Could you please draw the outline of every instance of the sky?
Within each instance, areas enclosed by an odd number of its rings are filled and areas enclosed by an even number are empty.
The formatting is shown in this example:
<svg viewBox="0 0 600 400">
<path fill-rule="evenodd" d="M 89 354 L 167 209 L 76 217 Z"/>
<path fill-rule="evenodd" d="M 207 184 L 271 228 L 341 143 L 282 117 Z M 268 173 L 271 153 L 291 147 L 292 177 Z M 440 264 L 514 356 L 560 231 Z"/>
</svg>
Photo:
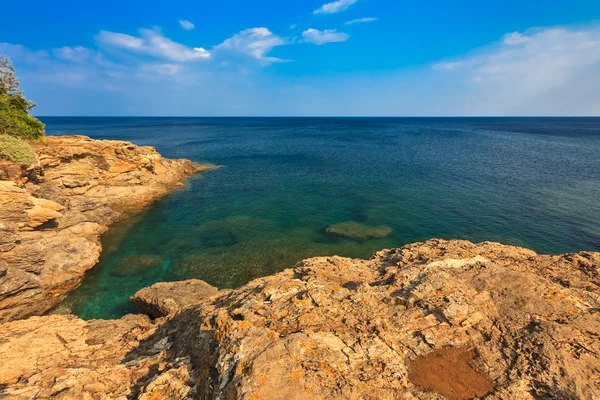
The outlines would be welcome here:
<svg viewBox="0 0 600 400">
<path fill-rule="evenodd" d="M 83 116 L 517 116 L 600 115 L 600 0 L 509 0 L 490 2 L 474 1 L 326 0 L 279 1 L 271 0 L 229 0 L 115 1 L 31 0 L 26 3 L 10 2 L 2 5 L 3 21 L 0 25 L 0 53 L 11 56 L 27 97 L 38 104 L 34 115 Z"/>
</svg>

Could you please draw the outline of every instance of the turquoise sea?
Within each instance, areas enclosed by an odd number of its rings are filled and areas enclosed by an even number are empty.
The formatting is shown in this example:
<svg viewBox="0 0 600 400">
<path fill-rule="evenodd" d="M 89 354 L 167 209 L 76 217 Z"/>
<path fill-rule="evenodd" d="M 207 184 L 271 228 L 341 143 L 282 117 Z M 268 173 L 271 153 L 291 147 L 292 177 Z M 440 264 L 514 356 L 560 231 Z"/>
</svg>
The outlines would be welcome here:
<svg viewBox="0 0 600 400">
<path fill-rule="evenodd" d="M 87 276 L 82 286 L 67 297 L 66 304 L 81 318 L 114 318 L 137 310 L 127 299 L 139 289 L 157 282 L 199 278 L 220 288 L 233 288 L 259 277 L 277 272 L 308 256 L 335 255 L 366 258 L 374 251 L 435 237 L 468 239 L 476 242 L 488 240 L 528 247 L 543 253 L 559 253 L 586 250 L 600 251 L 600 118 L 83 118 L 43 117 L 49 134 L 84 134 L 94 138 L 128 140 L 140 145 L 153 145 L 165 156 L 221 165 L 218 169 L 193 177 L 188 186 L 156 202 L 141 214 L 114 226 L 103 238 L 104 248 L 100 263 Z M 333 235 L 326 230 L 332 225 L 351 221 L 391 232 L 387 237 L 346 237 Z"/>
</svg>

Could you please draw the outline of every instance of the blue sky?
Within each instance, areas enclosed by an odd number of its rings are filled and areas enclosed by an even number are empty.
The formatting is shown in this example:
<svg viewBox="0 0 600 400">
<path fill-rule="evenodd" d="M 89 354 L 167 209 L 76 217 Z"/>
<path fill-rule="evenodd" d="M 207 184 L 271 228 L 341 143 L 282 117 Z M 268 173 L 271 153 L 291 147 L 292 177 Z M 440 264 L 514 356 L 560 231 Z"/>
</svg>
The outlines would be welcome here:
<svg viewBox="0 0 600 400">
<path fill-rule="evenodd" d="M 482 2 L 478 1 L 439 1 L 409 2 L 386 0 L 306 0 L 301 2 L 264 0 L 178 1 L 34 1 L 27 2 L 27 9 L 13 1 L 3 6 L 3 13 L 10 16 L 0 26 L 0 52 L 12 56 L 27 96 L 38 103 L 37 115 L 359 115 L 600 115 L 600 4 L 599 0 Z"/>
</svg>

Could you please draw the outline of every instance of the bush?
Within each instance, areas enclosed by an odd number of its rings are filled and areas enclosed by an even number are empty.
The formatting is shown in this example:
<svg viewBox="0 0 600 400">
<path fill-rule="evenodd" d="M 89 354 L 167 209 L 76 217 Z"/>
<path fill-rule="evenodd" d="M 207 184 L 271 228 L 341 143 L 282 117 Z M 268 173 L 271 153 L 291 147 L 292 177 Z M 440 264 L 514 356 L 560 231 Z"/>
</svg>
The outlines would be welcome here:
<svg viewBox="0 0 600 400">
<path fill-rule="evenodd" d="M 5 159 L 20 164 L 30 164 L 36 159 L 34 149 L 29 144 L 22 140 L 8 135 L 0 135 L 0 159 Z"/>
<path fill-rule="evenodd" d="M 13 136 L 19 138 L 31 140 L 39 139 L 44 136 L 44 124 L 34 117 L 29 114 L 18 106 L 13 104 L 15 102 L 8 96 L 4 96 L 0 95 L 0 134 Z"/>
<path fill-rule="evenodd" d="M 15 70 L 9 58 L 0 54 L 0 134 L 9 135 L 18 138 L 29 140 L 41 139 L 44 135 L 44 124 L 34 117 L 28 113 L 36 105 L 25 98 L 23 93 L 20 89 L 19 83 L 15 75 Z"/>
</svg>

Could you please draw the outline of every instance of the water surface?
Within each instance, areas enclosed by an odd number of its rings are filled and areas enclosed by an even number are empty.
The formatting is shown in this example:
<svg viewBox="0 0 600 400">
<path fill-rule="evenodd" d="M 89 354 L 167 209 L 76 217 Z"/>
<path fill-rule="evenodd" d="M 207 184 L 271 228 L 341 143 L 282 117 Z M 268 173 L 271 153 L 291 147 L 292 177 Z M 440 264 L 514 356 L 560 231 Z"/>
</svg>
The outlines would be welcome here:
<svg viewBox="0 0 600 400">
<path fill-rule="evenodd" d="M 136 310 L 127 299 L 138 290 L 156 282 L 198 278 L 220 288 L 234 288 L 260 276 L 275 273 L 306 257 L 320 255 L 367 257 L 374 251 L 434 237 L 468 239 L 476 242 L 488 240 L 523 246 L 548 254 L 600 249 L 600 118 L 450 118 L 446 119 L 286 118 L 43 118 L 49 134 L 84 134 L 95 138 L 128 140 L 140 145 L 154 145 L 164 156 L 218 164 L 224 167 L 192 178 L 188 186 L 156 202 L 141 214 L 115 226 L 103 239 L 104 249 L 100 262 L 87 276 L 82 286 L 68 297 L 66 304 L 81 318 L 114 318 Z M 367 225 L 389 227 L 392 231 L 388 237 L 358 240 L 326 234 L 329 225 L 351 221 Z"/>
</svg>

